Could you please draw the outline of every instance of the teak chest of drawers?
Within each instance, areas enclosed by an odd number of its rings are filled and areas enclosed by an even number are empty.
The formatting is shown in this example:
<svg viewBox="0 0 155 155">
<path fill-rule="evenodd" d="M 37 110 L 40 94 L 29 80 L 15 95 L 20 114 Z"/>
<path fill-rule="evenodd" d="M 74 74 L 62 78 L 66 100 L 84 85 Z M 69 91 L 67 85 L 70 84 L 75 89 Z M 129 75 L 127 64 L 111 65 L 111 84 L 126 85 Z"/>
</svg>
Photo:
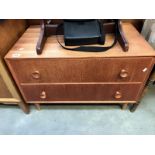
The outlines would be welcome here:
<svg viewBox="0 0 155 155">
<path fill-rule="evenodd" d="M 40 30 L 38 26 L 29 27 L 23 35 L 5 57 L 5 59 L 12 74 L 24 98 L 27 103 L 33 103 L 37 105 L 41 103 L 49 103 L 53 104 L 58 103 L 87 103 L 91 104 L 96 103 L 121 103 L 125 108 L 128 103 L 133 104 L 132 111 L 137 106 L 143 92 L 144 88 L 154 64 L 154 60 L 155 52 L 142 37 L 131 24 L 123 24 L 124 31 L 129 42 L 129 51 L 124 53 L 118 43 L 112 50 L 105 52 L 98 53 L 80 52 L 68 51 L 61 48 L 57 42 L 54 36 L 48 38 L 43 51 L 43 55 L 37 55 L 35 49 Z M 112 36 L 108 36 L 106 45 L 111 44 L 112 40 Z"/>
</svg>

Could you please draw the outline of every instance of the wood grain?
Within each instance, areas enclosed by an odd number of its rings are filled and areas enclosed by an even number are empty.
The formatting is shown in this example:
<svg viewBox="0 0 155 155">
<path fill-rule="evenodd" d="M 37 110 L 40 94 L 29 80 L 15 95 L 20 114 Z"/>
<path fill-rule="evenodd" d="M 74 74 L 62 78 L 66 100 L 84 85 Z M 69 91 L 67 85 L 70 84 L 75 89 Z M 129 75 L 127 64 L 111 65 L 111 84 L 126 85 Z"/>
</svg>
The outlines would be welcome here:
<svg viewBox="0 0 155 155">
<path fill-rule="evenodd" d="M 49 59 L 39 59 L 41 58 L 35 59 L 20 59 L 14 60 L 12 59 L 8 61 L 10 67 L 12 71 L 15 71 L 14 76 L 18 77 L 18 82 L 21 83 L 46 83 L 46 82 L 50 83 L 81 82 L 143 82 L 150 68 L 152 58 L 148 57 L 144 57 L 140 58 L 137 57 L 133 58 L 121 58 L 123 59 L 117 58 L 80 58 L 82 59 L 77 58 L 71 59 L 72 58 L 66 59 L 62 58 L 62 59 L 53 58 Z M 127 72 L 127 77 L 121 77 L 121 71 L 124 70 Z M 35 74 L 39 74 L 37 78 L 36 79 Z M 24 67 L 24 71 L 23 73 L 23 69 Z"/>
<path fill-rule="evenodd" d="M 153 49 L 138 32 L 131 24 L 127 23 L 123 25 L 123 27 L 126 37 L 129 42 L 129 51 L 127 52 L 123 52 L 119 44 L 118 44 L 113 48 L 106 52 L 102 52 L 98 53 L 94 52 L 82 52 L 68 51 L 64 49 L 58 44 L 56 39 L 55 36 L 49 37 L 43 51 L 42 55 L 38 56 L 36 52 L 36 45 L 39 35 L 40 28 L 35 26 L 30 27 L 24 34 L 17 42 L 6 56 L 6 60 L 8 58 L 16 59 L 21 58 L 73 58 L 94 57 L 125 57 L 146 56 L 155 56 L 155 53 Z M 107 36 L 107 40 L 106 45 L 110 45 L 113 39 L 113 37 L 111 36 Z M 60 35 L 60 39 L 64 39 L 61 37 Z"/>
<path fill-rule="evenodd" d="M 39 34 L 39 28 L 35 26 L 28 28 L 21 38 L 17 42 L 5 57 L 8 66 L 26 102 L 38 104 L 43 103 L 72 103 L 76 104 L 81 103 L 123 103 L 121 104 L 131 103 L 136 104 L 140 99 L 153 66 L 154 62 L 155 52 L 145 40 L 131 24 L 125 23 L 123 27 L 126 36 L 129 42 L 129 51 L 124 53 L 118 44 L 110 50 L 106 52 L 96 53 L 82 52 L 68 51 L 61 48 L 57 42 L 56 37 L 48 37 L 46 44 L 42 54 L 37 56 L 35 49 Z M 109 35 L 107 38 L 106 46 L 112 43 L 113 36 Z M 63 40 L 62 36 L 59 38 Z"/>
<path fill-rule="evenodd" d="M 11 47 L 17 40 L 22 34 L 25 30 L 26 26 L 26 22 L 23 20 L 5 20 L 4 22 L 0 23 L 0 62 L 0 103 L 7 104 L 17 104 L 22 108 L 25 113 L 28 113 L 29 111 L 28 105 L 26 105 L 23 101 L 21 96 L 15 85 L 14 81 L 13 81 L 11 76 L 8 71 L 3 60 L 4 56 L 8 51 Z"/>
<path fill-rule="evenodd" d="M 137 100 L 137 93 L 141 85 L 139 83 L 133 84 L 88 84 L 84 84 L 78 83 L 80 84 L 46 84 L 42 85 L 38 84 L 33 85 L 23 84 L 22 83 L 21 88 L 24 93 L 25 98 L 27 102 L 36 101 L 45 101 L 43 102 L 50 101 L 76 101 L 103 101 L 128 101 L 132 101 Z M 118 99 L 115 98 L 115 93 L 118 91 L 122 93 L 122 97 Z M 43 91 L 47 94 L 45 98 L 41 98 L 41 94 Z"/>
<path fill-rule="evenodd" d="M 13 45 L 19 38 L 24 32 L 26 29 L 26 21 L 24 20 L 17 20 L 9 19 L 11 20 L 6 20 L 0 24 L 0 52 L 1 57 L 3 58 L 4 56 Z"/>
<path fill-rule="evenodd" d="M 12 96 L 7 87 L 0 74 L 0 98 L 12 98 Z"/>
</svg>

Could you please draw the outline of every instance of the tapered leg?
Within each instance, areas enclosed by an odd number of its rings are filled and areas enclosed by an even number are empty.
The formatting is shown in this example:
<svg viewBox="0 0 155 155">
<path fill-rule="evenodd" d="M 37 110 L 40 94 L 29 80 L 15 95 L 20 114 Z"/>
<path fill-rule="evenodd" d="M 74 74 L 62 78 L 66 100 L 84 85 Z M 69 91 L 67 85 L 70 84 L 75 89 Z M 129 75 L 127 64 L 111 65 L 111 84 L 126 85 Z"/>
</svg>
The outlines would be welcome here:
<svg viewBox="0 0 155 155">
<path fill-rule="evenodd" d="M 122 108 L 121 106 L 122 110 L 123 110 L 127 109 L 128 105 L 128 103 L 126 103 L 122 104 Z"/>
<path fill-rule="evenodd" d="M 137 108 L 139 104 L 140 103 L 136 103 L 132 105 L 130 109 L 131 112 L 134 112 Z"/>
<path fill-rule="evenodd" d="M 37 103 L 35 104 L 34 104 L 37 110 L 41 110 L 40 106 L 41 105 Z"/>
<path fill-rule="evenodd" d="M 24 113 L 28 114 L 30 112 L 29 105 L 23 102 L 22 102 L 18 103 L 18 104 L 23 111 Z"/>
</svg>

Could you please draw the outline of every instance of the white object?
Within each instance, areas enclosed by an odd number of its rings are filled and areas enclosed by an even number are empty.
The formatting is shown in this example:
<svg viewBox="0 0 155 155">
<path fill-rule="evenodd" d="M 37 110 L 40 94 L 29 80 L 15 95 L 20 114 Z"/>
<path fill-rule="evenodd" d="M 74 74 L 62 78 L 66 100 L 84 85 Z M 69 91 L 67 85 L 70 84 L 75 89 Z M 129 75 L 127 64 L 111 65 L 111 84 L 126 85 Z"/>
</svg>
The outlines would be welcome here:
<svg viewBox="0 0 155 155">
<path fill-rule="evenodd" d="M 150 44 L 155 50 L 155 19 L 148 19 L 146 20 L 145 20 L 143 28 L 141 33 L 144 37 Z"/>
</svg>

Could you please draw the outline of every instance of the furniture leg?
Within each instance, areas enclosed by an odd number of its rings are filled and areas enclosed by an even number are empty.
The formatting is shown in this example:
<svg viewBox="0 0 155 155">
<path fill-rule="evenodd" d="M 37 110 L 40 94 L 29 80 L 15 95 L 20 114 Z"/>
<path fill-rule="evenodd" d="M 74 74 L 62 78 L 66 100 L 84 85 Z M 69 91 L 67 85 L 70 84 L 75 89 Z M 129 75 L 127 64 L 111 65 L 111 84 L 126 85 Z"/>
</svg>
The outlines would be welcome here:
<svg viewBox="0 0 155 155">
<path fill-rule="evenodd" d="M 140 102 L 140 100 L 138 103 L 132 104 L 131 108 L 130 106 L 130 110 L 132 113 L 133 111 L 134 113 L 137 108 Z M 147 91 L 148 89 L 147 85 L 144 89 L 142 94 L 141 97 L 142 98 Z"/>
<path fill-rule="evenodd" d="M 30 111 L 29 108 L 28 104 L 24 103 L 25 102 L 21 102 L 18 104 L 21 109 L 22 109 L 24 113 L 29 114 Z"/>
<path fill-rule="evenodd" d="M 36 103 L 34 104 L 37 110 L 41 110 L 40 105 L 41 104 Z"/>
<path fill-rule="evenodd" d="M 128 105 L 128 103 L 126 103 L 122 104 L 122 108 L 121 106 L 122 110 L 123 110 L 127 109 Z"/>
<path fill-rule="evenodd" d="M 130 108 L 130 112 L 135 112 L 135 111 L 137 108 L 139 104 L 140 103 L 137 103 L 133 104 Z"/>
</svg>

